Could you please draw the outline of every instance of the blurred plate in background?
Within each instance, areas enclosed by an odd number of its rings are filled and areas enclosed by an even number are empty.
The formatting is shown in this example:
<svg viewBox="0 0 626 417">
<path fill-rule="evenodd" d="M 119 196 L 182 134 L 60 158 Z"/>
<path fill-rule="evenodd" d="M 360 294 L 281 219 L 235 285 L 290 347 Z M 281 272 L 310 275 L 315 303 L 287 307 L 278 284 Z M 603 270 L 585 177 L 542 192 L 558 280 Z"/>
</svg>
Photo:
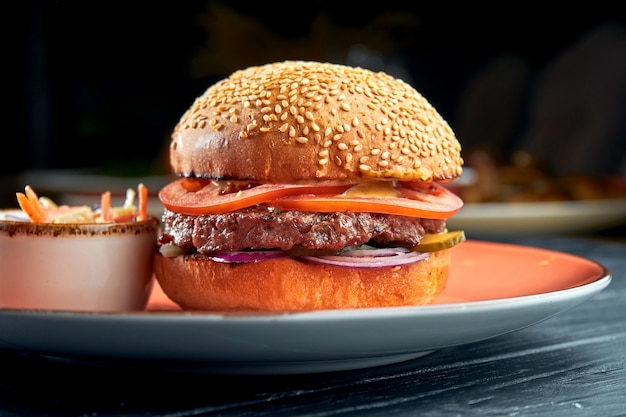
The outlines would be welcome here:
<svg viewBox="0 0 626 417">
<path fill-rule="evenodd" d="M 567 201 L 549 202 L 491 203 L 466 203 L 447 223 L 449 230 L 462 229 L 469 234 L 504 234 L 527 235 L 588 232 L 621 225 L 626 222 L 626 198 L 616 198 L 614 199 Z"/>
</svg>

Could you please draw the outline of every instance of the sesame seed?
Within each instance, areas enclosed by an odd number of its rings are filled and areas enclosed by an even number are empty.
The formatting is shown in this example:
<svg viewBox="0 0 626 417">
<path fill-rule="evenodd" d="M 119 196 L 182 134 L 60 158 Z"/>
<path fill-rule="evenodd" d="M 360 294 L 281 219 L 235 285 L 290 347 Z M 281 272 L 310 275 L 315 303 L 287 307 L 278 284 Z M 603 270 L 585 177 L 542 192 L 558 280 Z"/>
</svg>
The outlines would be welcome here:
<svg viewBox="0 0 626 417">
<path fill-rule="evenodd" d="M 297 137 L 296 140 L 298 143 L 305 144 L 308 142 L 308 138 L 300 136 L 301 137 Z"/>
</svg>

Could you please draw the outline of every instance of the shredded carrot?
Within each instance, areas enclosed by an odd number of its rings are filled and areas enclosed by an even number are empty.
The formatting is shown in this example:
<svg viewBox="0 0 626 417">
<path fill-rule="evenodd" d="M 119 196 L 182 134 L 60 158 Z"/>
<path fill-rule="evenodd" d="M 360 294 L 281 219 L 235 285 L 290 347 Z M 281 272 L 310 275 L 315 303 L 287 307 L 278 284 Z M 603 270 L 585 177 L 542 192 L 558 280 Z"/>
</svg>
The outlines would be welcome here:
<svg viewBox="0 0 626 417">
<path fill-rule="evenodd" d="M 32 222 L 37 223 L 43 223 L 45 220 L 43 215 L 40 210 L 38 206 L 34 206 L 31 200 L 23 193 L 16 193 L 18 202 L 21 208 L 28 216 Z"/>
<path fill-rule="evenodd" d="M 101 194 L 101 221 L 106 222 L 110 221 L 111 215 L 111 195 L 110 191 L 107 191 Z"/>
<path fill-rule="evenodd" d="M 45 211 L 44 207 L 40 201 L 39 197 L 31 186 L 27 185 L 25 187 L 25 193 L 34 208 L 39 212 L 42 217 L 44 217 Z"/>
<path fill-rule="evenodd" d="M 24 193 L 16 193 L 19 206 L 33 223 L 80 223 L 95 222 L 102 223 L 117 222 L 144 221 L 149 218 L 147 205 L 148 197 L 148 191 L 144 184 L 139 184 L 138 189 L 139 199 L 138 208 L 133 203 L 136 193 L 133 189 L 128 188 L 125 204 L 120 207 L 112 207 L 112 199 L 111 192 L 107 191 L 101 194 L 100 211 L 96 212 L 87 206 L 70 206 L 66 205 L 58 206 L 51 200 L 46 197 L 39 198 L 36 193 L 30 186 L 26 186 Z"/>
<path fill-rule="evenodd" d="M 143 221 L 148 219 L 147 207 L 148 197 L 148 190 L 146 186 L 141 182 L 138 186 L 138 192 L 139 196 L 138 197 L 139 213 L 138 220 Z"/>
</svg>

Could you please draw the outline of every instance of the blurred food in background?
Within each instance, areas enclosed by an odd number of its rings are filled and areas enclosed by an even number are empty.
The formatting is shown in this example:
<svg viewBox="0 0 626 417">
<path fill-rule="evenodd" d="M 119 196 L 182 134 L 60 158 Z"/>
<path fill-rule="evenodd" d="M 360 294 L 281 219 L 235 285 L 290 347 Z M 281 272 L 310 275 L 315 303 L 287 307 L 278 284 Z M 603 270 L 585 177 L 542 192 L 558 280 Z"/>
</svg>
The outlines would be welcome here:
<svg viewBox="0 0 626 417">
<path fill-rule="evenodd" d="M 466 178 L 457 184 L 450 184 L 450 188 L 454 191 L 467 203 L 510 202 L 537 202 L 591 200 L 598 200 L 614 198 L 626 198 L 626 178 L 615 174 L 567 174 L 557 175 L 546 166 L 541 164 L 535 156 L 526 151 L 517 151 L 513 153 L 509 162 L 505 163 L 486 150 L 482 149 L 474 149 L 465 156 L 466 165 L 465 174 Z"/>
<path fill-rule="evenodd" d="M 455 188 L 466 202 L 519 202 L 589 200 L 626 197 L 626 28 L 612 21 L 592 29 L 581 38 L 552 59 L 546 67 L 534 74 L 529 64 L 519 56 L 507 55 L 496 58 L 474 77 L 460 97 L 456 128 L 464 147 L 464 159 L 473 176 L 470 185 Z"/>
</svg>

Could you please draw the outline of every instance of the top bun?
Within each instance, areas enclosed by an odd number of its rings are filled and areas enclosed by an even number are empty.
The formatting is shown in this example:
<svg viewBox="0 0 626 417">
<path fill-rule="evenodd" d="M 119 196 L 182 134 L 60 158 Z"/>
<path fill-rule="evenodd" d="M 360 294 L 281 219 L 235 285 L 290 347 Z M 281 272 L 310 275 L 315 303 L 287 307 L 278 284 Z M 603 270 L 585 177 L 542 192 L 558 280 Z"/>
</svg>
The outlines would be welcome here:
<svg viewBox="0 0 626 417">
<path fill-rule="evenodd" d="M 290 182 L 308 180 L 337 180 L 360 181 L 368 179 L 392 179 L 446 182 L 462 174 L 461 147 L 449 125 L 420 93 L 406 83 L 381 72 L 327 63 L 296 61 L 285 61 L 240 70 L 208 88 L 185 113 L 173 132 L 170 148 L 170 164 L 175 173 L 183 176 L 222 179 L 247 179 L 262 182 Z"/>
</svg>

